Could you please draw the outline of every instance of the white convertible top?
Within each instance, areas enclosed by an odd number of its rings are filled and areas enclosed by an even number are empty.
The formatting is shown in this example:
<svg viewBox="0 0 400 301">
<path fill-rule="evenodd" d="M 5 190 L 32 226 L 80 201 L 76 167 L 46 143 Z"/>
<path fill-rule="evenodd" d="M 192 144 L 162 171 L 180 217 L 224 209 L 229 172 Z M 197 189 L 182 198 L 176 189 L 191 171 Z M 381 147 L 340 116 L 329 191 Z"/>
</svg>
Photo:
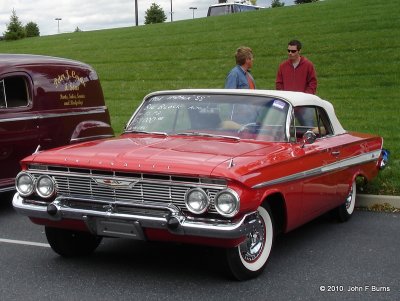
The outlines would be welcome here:
<svg viewBox="0 0 400 301">
<path fill-rule="evenodd" d="M 180 93 L 188 94 L 199 93 L 203 94 L 207 93 L 216 94 L 228 94 L 249 95 L 262 96 L 273 97 L 285 100 L 289 103 L 294 107 L 301 106 L 318 106 L 323 108 L 327 113 L 332 125 L 335 135 L 347 132 L 344 130 L 336 116 L 333 106 L 330 102 L 326 101 L 315 95 L 301 92 L 284 91 L 276 90 L 261 90 L 239 89 L 182 89 L 180 90 L 160 91 L 149 94 L 144 98 L 147 98 L 156 94 L 177 94 L 175 93 L 182 94 Z"/>
</svg>

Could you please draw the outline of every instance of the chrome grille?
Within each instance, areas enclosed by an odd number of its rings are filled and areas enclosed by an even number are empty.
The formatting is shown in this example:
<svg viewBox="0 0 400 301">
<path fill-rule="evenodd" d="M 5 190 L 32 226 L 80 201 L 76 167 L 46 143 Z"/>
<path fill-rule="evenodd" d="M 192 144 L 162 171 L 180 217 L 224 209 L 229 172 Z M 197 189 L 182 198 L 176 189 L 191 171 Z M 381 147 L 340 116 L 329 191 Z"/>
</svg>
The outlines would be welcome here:
<svg viewBox="0 0 400 301">
<path fill-rule="evenodd" d="M 176 177 L 168 175 L 163 175 L 133 174 L 137 177 L 123 177 L 119 174 L 114 173 L 105 175 L 91 170 L 75 170 L 47 167 L 36 168 L 32 165 L 29 170 L 33 176 L 38 177 L 42 174 L 46 174 L 50 176 L 55 180 L 57 187 L 58 195 L 70 196 L 75 198 L 90 199 L 94 201 L 115 202 L 119 202 L 127 204 L 131 203 L 159 203 L 175 205 L 183 211 L 187 212 L 184 198 L 187 191 L 192 188 L 198 187 L 204 189 L 210 198 L 211 204 L 209 212 L 216 213 L 214 206 L 214 199 L 217 193 L 226 187 L 225 181 L 212 179 L 198 178 Z M 115 187 L 99 184 L 99 180 L 110 181 L 122 181 L 134 183 L 128 187 Z"/>
</svg>

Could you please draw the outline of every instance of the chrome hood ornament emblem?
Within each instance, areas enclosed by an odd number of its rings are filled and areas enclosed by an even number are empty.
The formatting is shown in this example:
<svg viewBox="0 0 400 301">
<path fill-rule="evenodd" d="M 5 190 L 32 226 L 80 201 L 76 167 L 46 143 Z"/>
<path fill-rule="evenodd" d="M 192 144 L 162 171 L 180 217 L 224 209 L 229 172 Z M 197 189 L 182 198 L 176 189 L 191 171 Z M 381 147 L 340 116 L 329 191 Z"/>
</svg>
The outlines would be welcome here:
<svg viewBox="0 0 400 301">
<path fill-rule="evenodd" d="M 130 188 L 136 185 L 139 181 L 139 180 L 130 181 L 120 180 L 111 179 L 97 178 L 93 178 L 94 181 L 99 185 L 109 187 L 116 189 L 123 189 Z"/>
<path fill-rule="evenodd" d="M 228 163 L 228 167 L 229 169 L 235 166 L 236 164 L 235 165 L 234 160 L 235 159 L 231 158 Z"/>
</svg>

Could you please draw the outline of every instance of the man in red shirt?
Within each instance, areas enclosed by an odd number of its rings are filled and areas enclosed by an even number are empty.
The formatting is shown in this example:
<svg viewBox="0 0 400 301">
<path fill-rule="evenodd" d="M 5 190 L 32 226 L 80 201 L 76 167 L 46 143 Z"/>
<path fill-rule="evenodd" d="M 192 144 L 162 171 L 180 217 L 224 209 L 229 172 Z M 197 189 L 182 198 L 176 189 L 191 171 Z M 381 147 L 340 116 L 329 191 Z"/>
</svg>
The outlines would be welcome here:
<svg viewBox="0 0 400 301">
<path fill-rule="evenodd" d="M 276 79 L 276 90 L 296 91 L 303 92 L 311 94 L 315 94 L 317 87 L 317 82 L 316 73 L 312 62 L 304 57 L 300 56 L 301 48 L 302 46 L 299 40 L 293 40 L 288 43 L 288 59 L 280 64 L 277 74 Z"/>
</svg>

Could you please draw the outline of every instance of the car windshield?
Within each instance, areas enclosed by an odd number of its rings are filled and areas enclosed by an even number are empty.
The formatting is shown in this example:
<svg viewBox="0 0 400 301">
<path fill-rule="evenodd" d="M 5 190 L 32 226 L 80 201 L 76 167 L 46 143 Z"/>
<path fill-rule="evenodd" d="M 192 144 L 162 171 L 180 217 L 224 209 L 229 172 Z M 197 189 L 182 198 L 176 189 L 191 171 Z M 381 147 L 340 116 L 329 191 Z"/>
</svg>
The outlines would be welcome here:
<svg viewBox="0 0 400 301">
<path fill-rule="evenodd" d="M 145 101 L 127 125 L 125 132 L 134 132 L 169 135 L 186 135 L 214 137 L 223 137 L 237 139 L 249 139 L 267 141 L 288 141 L 286 130 L 286 121 L 290 105 L 283 100 L 270 97 L 243 95 L 199 94 L 192 95 L 184 94 L 174 95 L 166 94 L 153 96 Z"/>
</svg>

